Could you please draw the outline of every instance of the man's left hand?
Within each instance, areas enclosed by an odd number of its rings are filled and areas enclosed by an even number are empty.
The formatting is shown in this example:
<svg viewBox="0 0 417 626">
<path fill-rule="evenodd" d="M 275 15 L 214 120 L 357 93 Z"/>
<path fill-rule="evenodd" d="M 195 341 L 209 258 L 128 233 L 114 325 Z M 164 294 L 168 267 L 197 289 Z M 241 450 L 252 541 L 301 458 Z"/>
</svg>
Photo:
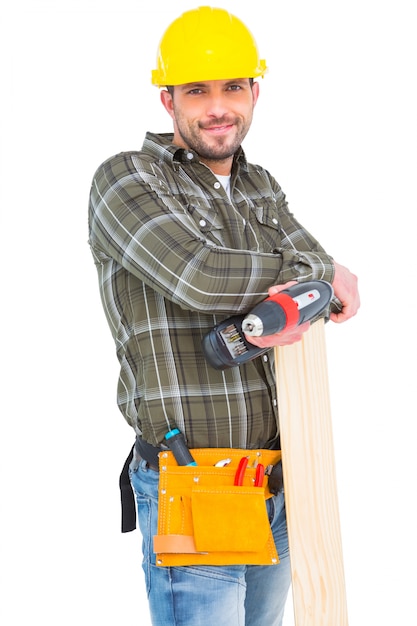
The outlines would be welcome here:
<svg viewBox="0 0 417 626">
<path fill-rule="evenodd" d="M 310 322 L 306 322 L 297 326 L 293 326 L 278 333 L 258 337 L 245 335 L 246 340 L 256 346 L 262 348 L 267 348 L 277 346 L 289 345 L 301 340 L 302 336 L 310 328 Z M 276 285 L 268 289 L 269 297 L 298 283 L 295 281 L 290 281 L 281 285 Z"/>
</svg>

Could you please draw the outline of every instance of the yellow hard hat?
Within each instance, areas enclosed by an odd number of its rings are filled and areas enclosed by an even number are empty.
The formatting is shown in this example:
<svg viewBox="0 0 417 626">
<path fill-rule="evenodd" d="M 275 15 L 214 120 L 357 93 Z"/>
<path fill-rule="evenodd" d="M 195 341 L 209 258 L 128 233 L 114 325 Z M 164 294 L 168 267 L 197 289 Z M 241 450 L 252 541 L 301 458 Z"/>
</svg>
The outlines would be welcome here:
<svg viewBox="0 0 417 626">
<path fill-rule="evenodd" d="M 170 24 L 160 42 L 157 57 L 157 69 L 152 71 L 152 84 L 159 86 L 176 85 L 200 81 L 263 77 L 267 70 L 265 59 L 260 59 L 254 37 L 241 20 L 223 9 L 203 6 L 184 13 Z"/>
</svg>

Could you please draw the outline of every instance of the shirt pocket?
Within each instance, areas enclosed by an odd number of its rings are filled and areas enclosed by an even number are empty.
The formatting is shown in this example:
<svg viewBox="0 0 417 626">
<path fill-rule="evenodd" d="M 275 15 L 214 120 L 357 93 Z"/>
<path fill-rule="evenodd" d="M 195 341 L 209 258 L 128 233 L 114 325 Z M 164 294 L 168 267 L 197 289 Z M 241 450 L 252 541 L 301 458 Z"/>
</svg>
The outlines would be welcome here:
<svg viewBox="0 0 417 626">
<path fill-rule="evenodd" d="M 275 203 L 269 199 L 261 198 L 251 202 L 251 221 L 255 229 L 257 229 L 259 237 L 262 242 L 262 251 L 273 253 L 276 248 L 279 247 L 282 239 L 282 233 L 281 222 L 277 207 Z"/>
<path fill-rule="evenodd" d="M 211 207 L 209 207 L 202 205 L 197 201 L 193 201 L 189 198 L 186 209 L 199 233 L 202 235 L 204 239 L 216 245 L 225 246 L 224 226 L 216 210 Z"/>
</svg>

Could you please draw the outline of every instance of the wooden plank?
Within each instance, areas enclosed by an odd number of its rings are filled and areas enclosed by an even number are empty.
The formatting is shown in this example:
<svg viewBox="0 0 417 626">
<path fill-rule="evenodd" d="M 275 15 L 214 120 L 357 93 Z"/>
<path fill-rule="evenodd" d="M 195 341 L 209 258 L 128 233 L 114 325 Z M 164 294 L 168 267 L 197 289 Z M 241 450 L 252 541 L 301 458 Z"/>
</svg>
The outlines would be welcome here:
<svg viewBox="0 0 417 626">
<path fill-rule="evenodd" d="M 348 620 L 336 479 L 325 336 L 323 319 L 312 325 L 301 341 L 294 344 L 275 348 L 275 363 L 278 387 L 282 456 L 292 577 L 292 586 L 295 620 L 296 626 L 348 626 Z"/>
</svg>

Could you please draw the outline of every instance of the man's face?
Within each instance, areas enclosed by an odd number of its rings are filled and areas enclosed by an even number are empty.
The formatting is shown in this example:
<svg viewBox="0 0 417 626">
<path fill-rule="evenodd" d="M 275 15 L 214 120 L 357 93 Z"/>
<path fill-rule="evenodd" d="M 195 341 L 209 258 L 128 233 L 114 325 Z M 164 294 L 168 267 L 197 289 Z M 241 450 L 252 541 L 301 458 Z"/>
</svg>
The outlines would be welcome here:
<svg viewBox="0 0 417 626">
<path fill-rule="evenodd" d="M 174 143 L 182 147 L 194 150 L 206 164 L 216 172 L 216 164 L 227 162 L 230 166 L 234 154 L 241 144 L 251 125 L 254 107 L 258 98 L 259 88 L 257 82 L 251 86 L 249 79 L 206 81 L 175 86 L 173 97 L 166 91 L 161 92 L 162 102 L 174 121 Z"/>
</svg>

